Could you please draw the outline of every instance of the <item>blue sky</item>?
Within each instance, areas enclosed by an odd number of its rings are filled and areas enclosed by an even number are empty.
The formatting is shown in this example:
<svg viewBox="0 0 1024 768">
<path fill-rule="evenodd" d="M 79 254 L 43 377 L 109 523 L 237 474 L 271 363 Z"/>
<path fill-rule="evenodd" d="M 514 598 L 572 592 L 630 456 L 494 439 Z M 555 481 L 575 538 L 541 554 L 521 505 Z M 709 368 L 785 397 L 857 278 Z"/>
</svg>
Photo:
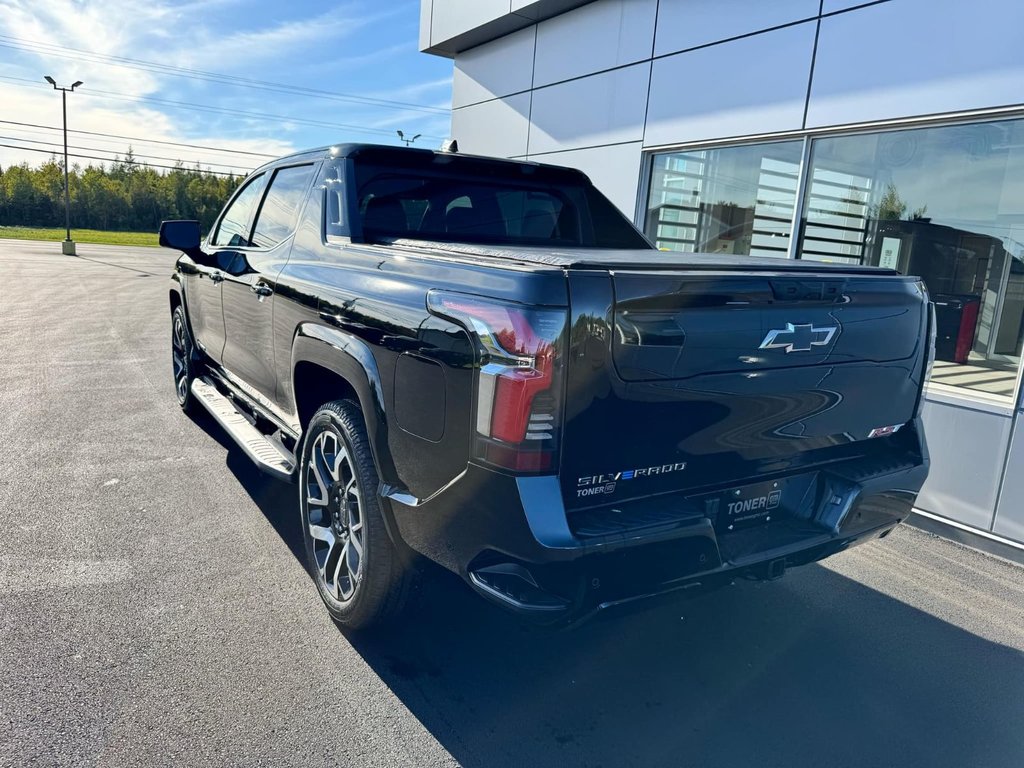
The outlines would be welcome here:
<svg viewBox="0 0 1024 768">
<path fill-rule="evenodd" d="M 69 134 L 70 152 L 107 157 L 124 153 L 129 143 L 141 160 L 170 165 L 175 158 L 221 171 L 248 171 L 264 159 L 244 152 L 278 155 L 298 149 L 346 141 L 398 142 L 396 130 L 423 134 L 416 145 L 437 146 L 450 129 L 451 61 L 418 52 L 419 0 L 344 0 L 331 4 L 303 0 L 5 0 L 0 5 L 0 122 L 0 143 L 23 148 L 0 147 L 0 168 L 23 160 L 35 165 L 47 156 L 24 148 L 50 150 L 62 140 L 60 132 L 44 128 L 61 126 L 60 98 L 42 78 L 51 74 L 62 86 L 81 79 L 85 84 L 69 97 L 69 128 L 163 142 L 186 143 L 215 147 L 218 151 L 83 134 Z M 259 88 L 237 82 L 238 78 L 281 84 L 284 88 Z M 324 93 L 300 93 L 303 88 Z"/>
</svg>

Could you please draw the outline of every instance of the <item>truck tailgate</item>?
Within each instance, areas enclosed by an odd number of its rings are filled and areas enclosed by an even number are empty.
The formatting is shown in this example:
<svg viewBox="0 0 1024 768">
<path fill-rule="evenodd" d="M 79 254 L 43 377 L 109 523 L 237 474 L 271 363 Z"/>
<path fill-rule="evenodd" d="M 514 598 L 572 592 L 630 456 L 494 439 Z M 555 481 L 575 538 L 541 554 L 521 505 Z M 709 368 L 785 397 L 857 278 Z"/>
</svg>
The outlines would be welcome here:
<svg viewBox="0 0 1024 768">
<path fill-rule="evenodd" d="M 882 273 L 816 271 L 810 264 L 806 272 L 569 270 L 572 330 L 561 476 L 567 508 L 613 503 L 663 493 L 749 482 L 796 467 L 823 465 L 856 453 L 870 437 L 887 434 L 914 418 L 926 352 L 927 296 L 919 279 Z"/>
</svg>

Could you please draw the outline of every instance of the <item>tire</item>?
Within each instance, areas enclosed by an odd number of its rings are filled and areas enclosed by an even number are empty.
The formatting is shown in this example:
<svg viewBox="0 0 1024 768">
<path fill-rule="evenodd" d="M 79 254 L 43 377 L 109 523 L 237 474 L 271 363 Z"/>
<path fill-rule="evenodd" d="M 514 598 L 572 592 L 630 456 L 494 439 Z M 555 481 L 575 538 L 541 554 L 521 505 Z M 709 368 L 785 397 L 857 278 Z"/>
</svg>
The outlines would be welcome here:
<svg viewBox="0 0 1024 768">
<path fill-rule="evenodd" d="M 197 375 L 198 363 L 195 357 L 195 348 L 189 331 L 183 306 L 179 304 L 172 312 L 172 371 L 177 399 L 180 406 L 187 414 L 195 410 L 195 399 L 191 391 L 191 385 Z"/>
<path fill-rule="evenodd" d="M 353 401 L 339 400 L 325 404 L 312 417 L 302 444 L 299 473 L 300 504 L 307 568 L 329 613 L 338 624 L 351 629 L 364 629 L 398 616 L 406 602 L 413 577 L 412 572 L 388 535 L 382 514 L 378 475 L 370 450 L 362 413 Z"/>
</svg>

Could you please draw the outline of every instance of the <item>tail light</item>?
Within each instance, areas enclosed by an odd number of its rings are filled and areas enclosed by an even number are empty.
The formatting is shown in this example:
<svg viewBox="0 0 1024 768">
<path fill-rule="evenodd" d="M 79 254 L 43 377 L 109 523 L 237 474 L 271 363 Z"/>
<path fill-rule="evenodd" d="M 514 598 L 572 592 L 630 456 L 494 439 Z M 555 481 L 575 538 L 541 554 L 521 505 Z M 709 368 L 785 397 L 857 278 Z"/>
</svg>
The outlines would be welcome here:
<svg viewBox="0 0 1024 768">
<path fill-rule="evenodd" d="M 566 310 L 533 307 L 463 294 L 433 291 L 428 295 L 428 307 L 432 313 L 452 320 L 466 328 L 479 345 L 481 354 L 477 385 L 475 454 L 477 458 L 489 464 L 516 471 L 546 471 L 554 468 L 561 428 L 562 392 L 562 349 L 567 315 Z"/>
<path fill-rule="evenodd" d="M 928 335 L 927 342 L 928 346 L 924 382 L 930 381 L 936 357 L 937 323 L 935 303 L 928 301 Z"/>
<path fill-rule="evenodd" d="M 926 341 L 927 347 L 922 380 L 915 412 L 915 416 L 920 416 L 924 401 L 924 388 L 931 377 L 936 357 L 937 323 L 935 304 L 930 300 L 926 302 L 927 310 L 927 337 Z M 929 295 L 925 292 L 926 300 Z"/>
</svg>

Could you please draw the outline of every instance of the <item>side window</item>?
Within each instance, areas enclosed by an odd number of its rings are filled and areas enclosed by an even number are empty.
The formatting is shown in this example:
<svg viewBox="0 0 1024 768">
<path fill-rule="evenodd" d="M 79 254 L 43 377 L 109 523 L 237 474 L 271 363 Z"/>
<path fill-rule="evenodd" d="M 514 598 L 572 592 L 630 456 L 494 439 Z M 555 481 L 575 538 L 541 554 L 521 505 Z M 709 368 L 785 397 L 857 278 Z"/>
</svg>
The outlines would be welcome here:
<svg viewBox="0 0 1024 768">
<path fill-rule="evenodd" d="M 246 247 L 250 245 L 248 238 L 249 234 L 248 228 L 253 210 L 258 202 L 263 187 L 264 175 L 260 174 L 249 181 L 225 211 L 218 225 L 212 241 L 214 246 Z"/>
<path fill-rule="evenodd" d="M 282 241 L 294 231 L 299 210 L 307 192 L 314 166 L 310 164 L 277 169 L 271 181 L 270 186 L 258 213 L 253 234 L 253 246 L 269 248 Z"/>
</svg>

